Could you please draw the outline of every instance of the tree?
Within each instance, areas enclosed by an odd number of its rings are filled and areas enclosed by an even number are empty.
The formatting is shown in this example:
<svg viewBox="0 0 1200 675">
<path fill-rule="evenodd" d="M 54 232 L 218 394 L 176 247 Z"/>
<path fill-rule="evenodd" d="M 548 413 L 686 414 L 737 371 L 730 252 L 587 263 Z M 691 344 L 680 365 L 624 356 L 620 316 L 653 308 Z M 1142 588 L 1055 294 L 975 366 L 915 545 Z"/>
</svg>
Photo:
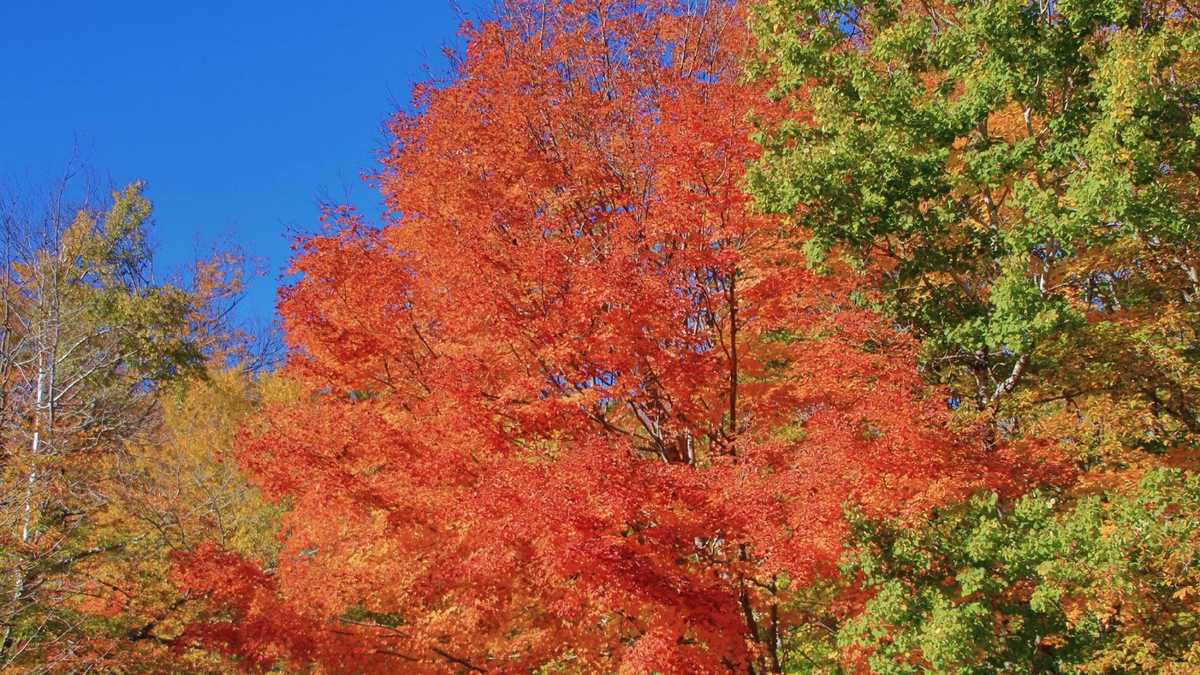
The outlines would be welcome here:
<svg viewBox="0 0 1200 675">
<path fill-rule="evenodd" d="M 844 560 L 848 579 L 857 579 L 874 593 L 861 610 L 843 623 L 832 639 L 845 666 L 882 673 L 949 672 L 1193 672 L 1199 662 L 1195 584 L 1200 577 L 1196 518 L 1200 500 L 1200 477 L 1182 471 L 1159 469 L 1146 473 L 1132 489 L 1112 496 L 1086 495 L 1065 510 L 1048 494 L 1030 493 L 1006 509 L 995 494 L 978 496 L 967 503 L 940 510 L 921 528 L 865 519 L 856 520 L 856 543 Z"/>
<path fill-rule="evenodd" d="M 219 540 L 260 560 L 264 546 L 243 541 L 266 532 L 252 492 L 227 459 L 223 465 L 216 455 L 232 436 L 236 420 L 253 406 L 248 379 L 235 373 L 207 372 L 209 358 L 220 362 L 243 342 L 227 330 L 217 312 L 237 293 L 238 282 L 225 258 L 201 263 L 192 289 L 152 281 L 147 236 L 151 207 L 139 182 L 115 192 L 107 204 L 84 189 L 79 205 L 71 203 L 77 179 L 71 174 L 44 199 L 8 197 L 0 206 L 5 264 L 0 293 L 0 422 L 3 456 L 0 508 L 0 574 L 4 590 L 1 608 L 0 669 L 81 670 L 129 666 L 143 657 L 142 644 L 154 642 L 160 654 L 168 641 L 154 631 L 184 608 L 171 582 L 171 549 L 188 545 L 187 537 Z"/>
<path fill-rule="evenodd" d="M 265 400 L 287 399 L 288 389 L 268 374 L 255 378 L 241 368 L 226 368 L 212 362 L 205 376 L 173 381 L 157 397 L 155 427 L 113 457 L 94 489 L 106 495 L 107 507 L 91 515 L 93 539 L 109 542 L 109 552 L 72 571 L 80 587 L 76 610 L 92 619 L 87 641 L 92 660 L 75 659 L 73 669 L 87 665 L 99 669 L 182 670 L 189 672 L 227 672 L 235 666 L 215 653 L 187 649 L 179 640 L 187 625 L 203 615 L 203 607 L 174 578 L 177 557 L 214 542 L 265 568 L 275 563 L 277 551 L 277 507 L 269 506 L 248 483 L 231 456 L 233 440 L 241 424 Z"/>
<path fill-rule="evenodd" d="M 150 407 L 145 392 L 152 383 L 189 368 L 199 357 L 191 343 L 181 337 L 189 308 L 182 290 L 148 284 L 144 225 L 151 209 L 138 183 L 116 193 L 108 210 L 69 207 L 62 187 L 38 214 L 12 201 L 4 211 L 3 243 L 7 262 L 0 289 L 4 318 L 0 337 L 1 411 L 4 433 L 4 577 L 7 581 L 1 658 L 7 663 L 30 658 L 51 659 L 70 656 L 80 619 L 65 601 L 78 591 L 70 574 L 75 566 L 110 549 L 104 542 L 88 542 L 89 514 L 103 506 L 105 498 L 91 490 L 95 466 L 124 441 L 144 431 Z M 54 644 L 52 653 L 40 652 L 42 644 Z"/>
<path fill-rule="evenodd" d="M 392 141 L 377 180 L 392 213 L 381 227 L 370 227 L 350 209 L 330 209 L 324 233 L 301 242 L 293 269 L 302 279 L 283 293 L 281 306 L 290 352 L 286 375 L 303 392 L 295 403 L 267 408 L 247 429 L 239 456 L 267 493 L 287 503 L 284 549 L 271 575 L 216 547 L 189 558 L 179 574 L 214 605 L 214 620 L 191 627 L 194 641 L 238 652 L 249 667 L 315 663 L 331 671 L 568 670 L 779 672 L 785 633 L 796 619 L 787 602 L 806 582 L 833 571 L 846 528 L 841 506 L 849 499 L 875 515 L 916 511 L 976 485 L 1004 485 L 1013 452 L 984 455 L 945 429 L 946 407 L 918 378 L 915 342 L 854 301 L 846 273 L 816 274 L 802 268 L 798 240 L 775 220 L 752 214 L 740 186 L 746 164 L 756 156 L 746 114 L 759 89 L 741 81 L 738 60 L 748 45 L 743 13 L 731 3 L 605 2 L 507 2 L 492 21 L 465 25 L 466 50 L 448 81 L 416 89 L 417 113 L 391 120 Z"/>
<path fill-rule="evenodd" d="M 1190 2 L 1028 2 L 1009 0 L 932 3 L 900 1 L 771 0 L 756 5 L 757 71 L 776 99 L 794 110 L 777 124 L 765 119 L 759 136 L 766 154 L 749 178 L 760 207 L 787 215 L 810 235 L 809 251 L 818 260 L 832 253 L 863 265 L 868 282 L 884 290 L 886 312 L 922 340 L 925 368 L 954 387 L 954 398 L 989 422 L 995 435 L 1024 433 L 1061 437 L 1082 460 L 1095 461 L 1101 444 L 1070 430 L 1088 426 L 1128 447 L 1168 448 L 1194 438 L 1197 427 L 1197 220 L 1196 9 Z M 1135 423 L 1109 435 L 1115 412 Z"/>
<path fill-rule="evenodd" d="M 830 632 L 796 632 L 794 649 L 827 666 L 886 672 L 1195 670 L 1191 579 L 1198 548 L 1192 528 L 1198 386 L 1196 278 L 1197 13 L 1187 2 L 1028 2 L 993 0 L 952 2 L 769 0 L 755 5 L 756 75 L 788 113 L 761 117 L 757 134 L 764 153 L 747 178 L 759 208 L 785 216 L 805 238 L 811 263 L 854 265 L 863 288 L 878 292 L 875 306 L 919 340 L 926 377 L 948 386 L 961 420 L 982 426 L 985 449 L 1008 443 L 1054 444 L 1074 458 L 1080 480 L 1018 499 L 985 495 L 941 509 L 928 521 L 859 517 L 839 589 L 826 589 L 816 613 Z M 1188 467 L 1188 472 L 1164 472 L 1162 464 Z"/>
</svg>

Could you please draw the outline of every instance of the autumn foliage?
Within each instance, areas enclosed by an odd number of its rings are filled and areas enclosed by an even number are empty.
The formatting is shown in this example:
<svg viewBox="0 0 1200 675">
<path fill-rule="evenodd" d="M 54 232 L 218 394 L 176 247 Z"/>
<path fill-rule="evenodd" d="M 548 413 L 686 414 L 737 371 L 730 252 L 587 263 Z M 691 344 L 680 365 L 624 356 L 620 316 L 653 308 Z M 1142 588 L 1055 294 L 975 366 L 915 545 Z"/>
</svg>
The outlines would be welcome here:
<svg viewBox="0 0 1200 675">
<path fill-rule="evenodd" d="M 294 403 L 271 407 L 244 432 L 240 459 L 267 493 L 286 502 L 284 551 L 269 576 L 217 549 L 203 549 L 183 563 L 181 578 L 214 603 L 214 618 L 191 633 L 196 643 L 245 654 L 249 665 L 316 663 L 328 671 L 527 671 L 540 667 L 577 671 L 696 672 L 780 668 L 782 636 L 795 622 L 794 590 L 833 573 L 847 529 L 843 508 L 854 503 L 872 514 L 904 517 L 979 487 L 1012 488 L 1013 449 L 986 452 L 970 431 L 950 432 L 945 397 L 924 385 L 915 366 L 918 343 L 872 311 L 838 266 L 815 272 L 804 265 L 801 232 L 752 211 L 741 188 L 747 164 L 757 157 L 749 114 L 777 115 L 738 67 L 750 44 L 742 8 L 729 3 L 627 2 L 507 2 L 494 20 L 464 26 L 465 52 L 447 80 L 417 87 L 414 115 L 396 115 L 377 181 L 391 211 L 383 225 L 371 226 L 349 209 L 330 209 L 324 233 L 301 242 L 293 267 L 302 279 L 283 293 L 281 308 L 291 355 L 285 372 L 303 391 Z"/>
<path fill-rule="evenodd" d="M 390 119 L 372 182 L 387 206 L 378 220 L 343 204 L 324 207 L 319 228 L 297 240 L 279 308 L 286 360 L 273 360 L 272 334 L 256 335 L 232 319 L 249 268 L 240 253 L 220 251 L 171 283 L 155 275 L 150 246 L 153 210 L 144 183 L 71 202 L 71 173 L 44 198 L 0 197 L 0 672 L 643 673 L 1200 672 L 1200 201 L 1200 9 L 1185 1 L 863 0 L 504 0 L 463 28 L 444 75 L 416 86 L 411 107 Z"/>
</svg>

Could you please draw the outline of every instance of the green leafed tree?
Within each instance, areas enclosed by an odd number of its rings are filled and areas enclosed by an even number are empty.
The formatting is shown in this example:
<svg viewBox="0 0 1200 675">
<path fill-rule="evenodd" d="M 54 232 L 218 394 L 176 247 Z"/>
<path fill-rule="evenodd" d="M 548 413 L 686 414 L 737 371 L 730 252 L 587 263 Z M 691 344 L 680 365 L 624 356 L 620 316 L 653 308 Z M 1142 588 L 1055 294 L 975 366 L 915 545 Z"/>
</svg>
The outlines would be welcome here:
<svg viewBox="0 0 1200 675">
<path fill-rule="evenodd" d="M 1061 509 L 1060 498 L 1035 492 L 1008 506 L 993 493 L 936 513 L 921 525 L 856 518 L 854 543 L 844 560 L 845 578 L 869 593 L 864 606 L 842 623 L 832 636 L 826 636 L 826 666 L 882 673 L 1195 672 L 1200 660 L 1200 477 L 1176 469 L 1149 471 L 1133 489 L 1117 495 L 1088 495 Z"/>
<path fill-rule="evenodd" d="M 1096 455 L 1113 417 L 1133 419 L 1114 444 L 1164 449 L 1200 433 L 1200 352 L 1196 345 L 1200 322 L 1200 120 L 1198 6 L 1191 1 L 1093 0 L 767 0 L 755 5 L 753 25 L 759 44 L 755 75 L 770 79 L 773 97 L 793 110 L 785 122 L 760 129 L 765 155 L 747 181 L 761 208 L 784 215 L 806 232 L 813 261 L 839 255 L 860 264 L 867 281 L 883 289 L 891 316 L 925 340 L 925 368 L 955 388 L 955 400 L 989 420 L 997 437 L 1023 433 L 1050 419 L 1057 429 L 1039 430 L 1070 442 L 1081 455 Z"/>
</svg>

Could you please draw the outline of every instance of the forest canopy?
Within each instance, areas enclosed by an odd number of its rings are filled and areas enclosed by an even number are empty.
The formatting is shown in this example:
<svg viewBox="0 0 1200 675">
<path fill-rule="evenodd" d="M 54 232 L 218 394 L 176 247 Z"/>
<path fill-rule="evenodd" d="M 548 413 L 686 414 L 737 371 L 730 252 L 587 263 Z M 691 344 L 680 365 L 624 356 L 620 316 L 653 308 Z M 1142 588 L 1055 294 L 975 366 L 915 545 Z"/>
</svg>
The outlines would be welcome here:
<svg viewBox="0 0 1200 675">
<path fill-rule="evenodd" d="M 411 107 L 386 120 L 387 143 L 369 180 L 387 206 L 376 219 L 347 204 L 325 206 L 318 232 L 298 238 L 278 310 L 286 356 L 275 365 L 228 318 L 244 283 L 239 257 L 226 253 L 195 263 L 190 283 L 163 283 L 149 273 L 151 205 L 137 182 L 102 200 L 0 203 L 7 273 L 0 281 L 0 414 L 4 452 L 0 509 L 0 668 L 14 672 L 812 673 L 1189 672 L 1200 670 L 1200 121 L 1200 7 L 1176 1 L 508 0 L 466 23 L 445 75 L 414 87 Z"/>
</svg>

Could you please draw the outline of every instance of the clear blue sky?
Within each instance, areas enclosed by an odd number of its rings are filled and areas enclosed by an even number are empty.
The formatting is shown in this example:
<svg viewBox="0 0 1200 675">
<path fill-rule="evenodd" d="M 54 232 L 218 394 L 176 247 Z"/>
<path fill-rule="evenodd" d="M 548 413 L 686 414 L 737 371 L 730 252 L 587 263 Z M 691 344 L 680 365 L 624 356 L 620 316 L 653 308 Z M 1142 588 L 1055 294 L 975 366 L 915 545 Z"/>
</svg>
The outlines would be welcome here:
<svg viewBox="0 0 1200 675">
<path fill-rule="evenodd" d="M 318 196 L 355 201 L 369 212 L 378 208 L 378 199 L 359 177 L 374 166 L 375 152 L 384 144 L 380 125 L 397 105 L 408 106 L 411 83 L 445 68 L 442 48 L 455 43 L 459 17 L 448 0 L 211 0 L 204 2 L 177 0 L 0 0 L 0 180 L 44 181 L 61 170 L 77 143 L 82 159 L 116 184 L 146 178 L 156 210 L 157 271 L 164 277 L 210 247 L 232 241 L 267 263 L 269 275 L 254 284 L 242 309 L 243 318 L 271 316 L 276 287 L 289 254 L 290 234 L 316 225 Z"/>
</svg>

